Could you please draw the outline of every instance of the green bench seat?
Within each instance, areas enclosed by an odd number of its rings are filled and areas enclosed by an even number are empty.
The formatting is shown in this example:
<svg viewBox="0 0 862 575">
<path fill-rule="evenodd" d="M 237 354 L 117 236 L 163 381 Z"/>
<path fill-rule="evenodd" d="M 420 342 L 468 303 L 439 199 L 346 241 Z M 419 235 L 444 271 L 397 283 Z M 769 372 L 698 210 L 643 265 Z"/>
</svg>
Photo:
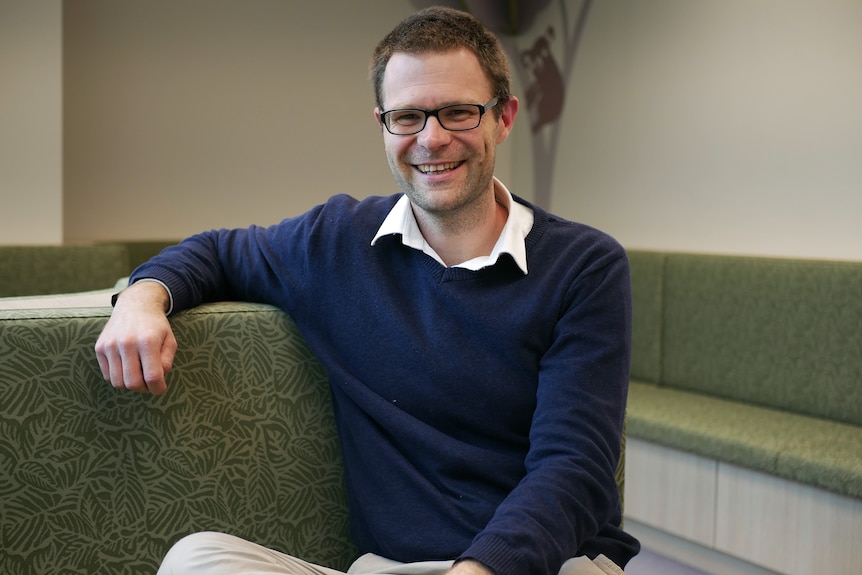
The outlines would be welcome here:
<svg viewBox="0 0 862 575">
<path fill-rule="evenodd" d="M 857 498 L 862 498 L 862 263 L 655 252 L 630 250 L 634 304 L 632 378 L 628 407 L 628 435 Z"/>
</svg>

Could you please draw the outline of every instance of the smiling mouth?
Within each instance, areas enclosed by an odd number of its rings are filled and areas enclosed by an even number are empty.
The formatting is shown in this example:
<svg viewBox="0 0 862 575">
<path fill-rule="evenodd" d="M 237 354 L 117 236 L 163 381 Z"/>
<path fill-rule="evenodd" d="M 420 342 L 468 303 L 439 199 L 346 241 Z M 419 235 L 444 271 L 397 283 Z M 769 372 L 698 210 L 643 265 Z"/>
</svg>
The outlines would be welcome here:
<svg viewBox="0 0 862 575">
<path fill-rule="evenodd" d="M 464 162 L 449 162 L 451 163 L 436 164 L 432 165 L 428 164 L 419 164 L 414 167 L 424 174 L 434 174 L 452 170 L 460 166 Z"/>
</svg>

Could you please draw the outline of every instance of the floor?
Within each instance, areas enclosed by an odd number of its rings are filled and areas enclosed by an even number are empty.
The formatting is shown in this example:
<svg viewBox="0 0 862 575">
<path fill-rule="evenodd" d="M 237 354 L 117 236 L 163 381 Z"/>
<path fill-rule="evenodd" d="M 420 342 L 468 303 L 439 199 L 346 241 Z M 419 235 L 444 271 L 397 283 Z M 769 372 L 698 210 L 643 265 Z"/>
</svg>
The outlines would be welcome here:
<svg viewBox="0 0 862 575">
<path fill-rule="evenodd" d="M 683 564 L 643 548 L 640 553 L 633 559 L 628 564 L 625 571 L 627 575 L 709 575 L 708 573 Z"/>
</svg>

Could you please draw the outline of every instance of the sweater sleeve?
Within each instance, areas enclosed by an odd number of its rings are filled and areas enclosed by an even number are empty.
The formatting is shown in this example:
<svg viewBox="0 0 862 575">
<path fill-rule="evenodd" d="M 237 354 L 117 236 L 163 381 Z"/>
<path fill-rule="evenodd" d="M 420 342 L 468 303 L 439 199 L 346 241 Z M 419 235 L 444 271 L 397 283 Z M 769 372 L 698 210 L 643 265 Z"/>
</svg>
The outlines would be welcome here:
<svg viewBox="0 0 862 575">
<path fill-rule="evenodd" d="M 177 245 L 168 248 L 133 271 L 130 284 L 145 278 L 157 280 L 167 288 L 172 298 L 173 313 L 208 302 L 219 301 L 243 301 L 268 303 L 284 307 L 299 291 L 298 287 L 312 264 L 307 246 L 316 229 L 321 227 L 321 215 L 326 208 L 323 204 L 300 216 L 287 219 L 270 227 L 252 226 L 246 228 L 211 230 L 187 238 Z"/>
<path fill-rule="evenodd" d="M 234 299 L 229 286 L 228 276 L 221 262 L 218 248 L 219 236 L 229 233 L 223 230 L 219 231 L 214 230 L 192 236 L 169 248 L 137 267 L 130 276 L 130 284 L 147 280 L 156 281 L 168 290 L 171 300 L 170 314 L 194 307 L 204 302 Z"/>
<path fill-rule="evenodd" d="M 493 569 L 497 575 L 555 575 L 564 561 L 579 554 L 588 554 L 591 541 L 595 540 L 604 528 L 617 529 L 620 519 L 619 495 L 615 479 L 628 388 L 631 330 L 631 300 L 628 262 L 621 247 L 599 258 L 575 278 L 568 290 L 567 303 L 554 330 L 553 343 L 542 358 L 537 393 L 537 404 L 530 429 L 530 447 L 526 461 L 526 475 L 502 503 L 484 530 L 480 532 L 460 558 L 476 559 Z"/>
</svg>

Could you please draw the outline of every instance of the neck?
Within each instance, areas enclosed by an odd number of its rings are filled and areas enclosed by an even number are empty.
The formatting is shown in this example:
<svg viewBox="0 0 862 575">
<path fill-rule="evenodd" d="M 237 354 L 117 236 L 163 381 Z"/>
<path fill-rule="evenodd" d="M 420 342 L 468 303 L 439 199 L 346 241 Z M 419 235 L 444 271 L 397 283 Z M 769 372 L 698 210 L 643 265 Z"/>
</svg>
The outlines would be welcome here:
<svg viewBox="0 0 862 575">
<path fill-rule="evenodd" d="M 508 208 L 497 201 L 495 195 L 489 194 L 484 197 L 482 202 L 477 202 L 468 209 L 463 209 L 456 214 L 450 213 L 442 215 L 425 212 L 413 206 L 414 215 L 424 238 L 437 253 L 448 267 L 454 266 L 477 257 L 490 255 L 508 218 Z"/>
</svg>

